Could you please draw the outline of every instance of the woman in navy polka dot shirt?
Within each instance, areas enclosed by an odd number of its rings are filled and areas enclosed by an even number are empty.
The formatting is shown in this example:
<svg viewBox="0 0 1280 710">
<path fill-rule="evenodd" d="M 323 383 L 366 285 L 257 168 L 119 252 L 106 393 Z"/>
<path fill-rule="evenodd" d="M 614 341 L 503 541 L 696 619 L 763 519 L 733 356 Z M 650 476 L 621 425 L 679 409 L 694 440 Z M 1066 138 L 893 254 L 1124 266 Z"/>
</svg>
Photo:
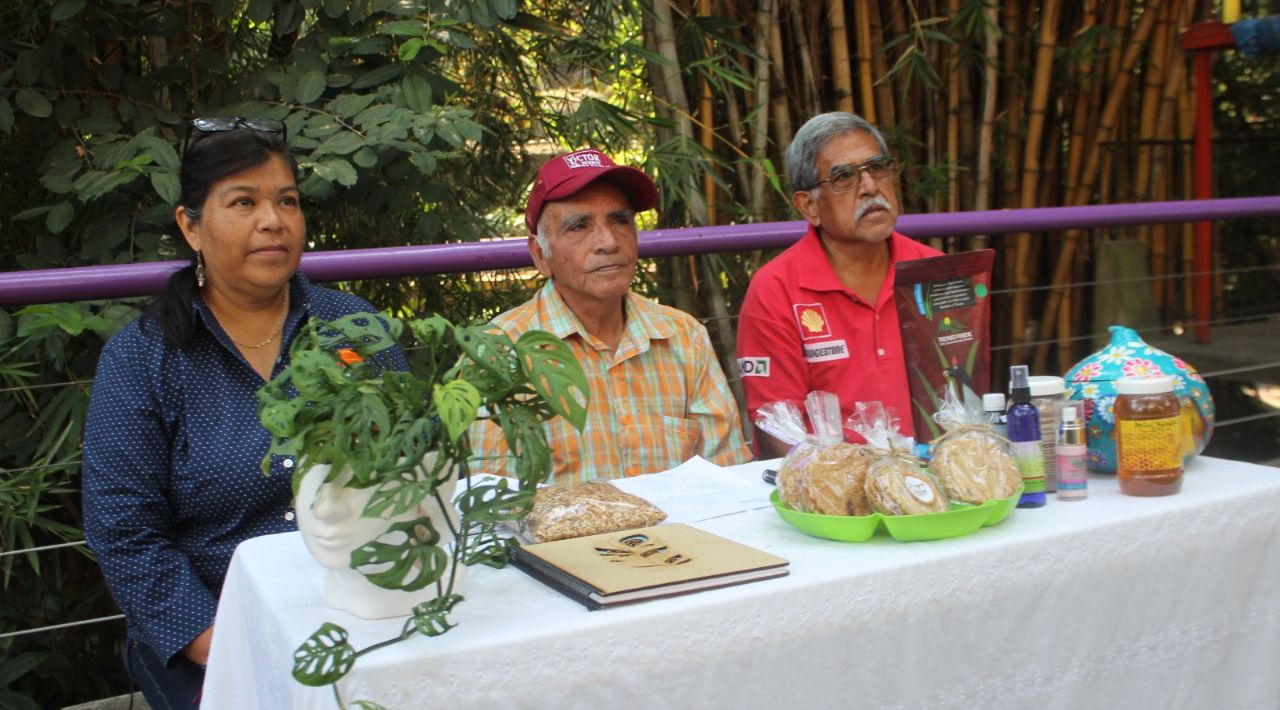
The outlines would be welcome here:
<svg viewBox="0 0 1280 710">
<path fill-rule="evenodd" d="M 266 477 L 259 468 L 271 439 L 258 420 L 256 390 L 288 364 L 288 345 L 308 316 L 329 320 L 357 312 L 377 313 L 369 303 L 352 295 L 313 286 L 297 270 L 305 238 L 295 163 L 282 139 L 283 124 L 267 119 L 226 118 L 193 120 L 194 138 L 183 156 L 178 226 L 197 257 L 173 276 L 164 292 L 143 316 L 109 340 L 100 357 L 85 427 L 83 489 L 86 538 L 100 563 L 110 590 L 128 620 L 127 669 L 154 708 L 191 707 L 200 694 L 219 592 L 235 545 L 254 536 L 296 530 L 290 492 L 292 458 L 278 456 Z M 402 351 L 388 351 L 388 366 L 407 370 Z"/>
</svg>

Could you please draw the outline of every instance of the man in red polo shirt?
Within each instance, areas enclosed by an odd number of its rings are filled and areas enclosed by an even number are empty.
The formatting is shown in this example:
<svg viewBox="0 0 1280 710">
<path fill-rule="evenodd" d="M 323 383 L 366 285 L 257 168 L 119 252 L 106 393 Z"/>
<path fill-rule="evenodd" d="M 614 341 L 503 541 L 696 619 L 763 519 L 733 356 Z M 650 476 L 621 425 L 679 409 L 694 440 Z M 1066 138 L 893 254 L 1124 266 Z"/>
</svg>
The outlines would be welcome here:
<svg viewBox="0 0 1280 710">
<path fill-rule="evenodd" d="M 894 184 L 894 161 L 879 130 L 853 113 L 833 112 L 812 117 L 798 132 L 785 154 L 786 167 L 793 191 L 792 204 L 810 223 L 808 234 L 754 274 L 740 313 L 737 348 L 739 368 L 752 420 L 758 408 L 771 401 L 793 400 L 803 408 L 803 399 L 810 390 L 831 391 L 839 396 L 842 420 L 852 414 L 856 402 L 879 400 L 900 417 L 902 434 L 912 435 L 909 392 L 893 289 L 893 263 L 941 254 L 894 231 L 899 205 Z M 784 455 L 789 446 L 756 429 L 756 451 L 764 459 Z M 846 429 L 849 440 L 860 441 L 856 434 Z"/>
</svg>

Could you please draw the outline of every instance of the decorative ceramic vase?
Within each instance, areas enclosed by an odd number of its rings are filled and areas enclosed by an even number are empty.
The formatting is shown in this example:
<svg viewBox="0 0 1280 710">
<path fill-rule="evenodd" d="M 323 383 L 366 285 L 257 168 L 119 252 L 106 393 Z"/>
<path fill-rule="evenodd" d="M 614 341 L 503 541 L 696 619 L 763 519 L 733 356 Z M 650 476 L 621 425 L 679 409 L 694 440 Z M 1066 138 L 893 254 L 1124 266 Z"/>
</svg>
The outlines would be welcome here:
<svg viewBox="0 0 1280 710">
<path fill-rule="evenodd" d="M 1106 347 L 1082 360 L 1069 370 L 1065 377 L 1070 398 L 1084 402 L 1084 421 L 1088 450 L 1088 466 L 1091 471 L 1113 473 L 1116 469 L 1116 448 L 1114 430 L 1115 381 L 1125 376 L 1166 375 L 1173 377 L 1175 392 L 1182 404 L 1184 458 L 1199 454 L 1209 442 L 1214 424 L 1214 406 L 1205 380 L 1195 369 L 1180 359 L 1146 344 L 1135 330 L 1116 325 L 1110 327 L 1111 341 Z"/>
<path fill-rule="evenodd" d="M 366 517 L 362 513 L 374 492 L 372 488 L 358 489 L 345 486 L 350 477 L 349 469 L 327 484 L 330 466 L 314 465 L 306 472 L 298 486 L 295 504 L 299 529 L 309 551 L 325 569 L 325 598 L 331 607 L 369 620 L 410 615 L 414 607 L 438 596 L 437 583 L 415 591 L 385 588 L 375 585 L 364 574 L 350 567 L 352 552 L 362 546 L 376 543 L 384 547 L 399 545 L 406 551 L 401 557 L 410 559 L 412 546 L 422 543 L 404 539 L 404 532 L 387 535 L 390 525 L 427 517 L 441 538 L 434 544 L 448 552 L 452 549 L 453 530 L 457 523 L 457 513 L 450 504 L 449 510 L 442 509 L 433 496 L 426 497 L 418 507 L 398 516 Z M 456 479 L 440 485 L 438 492 L 442 500 L 452 502 Z M 459 564 L 452 591 L 460 593 L 468 568 Z"/>
</svg>

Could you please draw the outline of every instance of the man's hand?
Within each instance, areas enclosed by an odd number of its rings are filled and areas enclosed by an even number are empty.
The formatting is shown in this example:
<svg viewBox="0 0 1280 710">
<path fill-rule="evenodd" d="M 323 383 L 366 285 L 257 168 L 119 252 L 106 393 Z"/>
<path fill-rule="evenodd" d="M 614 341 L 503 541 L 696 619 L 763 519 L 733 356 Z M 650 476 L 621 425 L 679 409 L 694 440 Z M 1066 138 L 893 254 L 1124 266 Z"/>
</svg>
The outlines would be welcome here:
<svg viewBox="0 0 1280 710">
<path fill-rule="evenodd" d="M 207 665 L 213 630 L 213 626 L 211 625 L 190 642 L 181 652 L 184 656 L 193 662 L 202 667 Z"/>
</svg>

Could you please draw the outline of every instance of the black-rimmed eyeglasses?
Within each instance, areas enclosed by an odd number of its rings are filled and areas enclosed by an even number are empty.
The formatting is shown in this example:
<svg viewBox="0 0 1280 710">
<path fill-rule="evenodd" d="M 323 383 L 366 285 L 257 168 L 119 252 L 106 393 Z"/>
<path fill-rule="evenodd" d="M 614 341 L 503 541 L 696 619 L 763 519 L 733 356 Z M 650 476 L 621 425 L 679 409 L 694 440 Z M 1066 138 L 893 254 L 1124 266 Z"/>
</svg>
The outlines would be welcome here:
<svg viewBox="0 0 1280 710">
<path fill-rule="evenodd" d="M 879 181 L 892 175 L 896 160 L 892 157 L 887 155 L 879 155 L 857 164 L 844 164 L 833 167 L 828 177 L 815 183 L 812 189 L 816 189 L 825 183 L 829 183 L 833 192 L 844 192 L 855 188 L 861 181 L 864 172 L 874 180 Z"/>
</svg>

